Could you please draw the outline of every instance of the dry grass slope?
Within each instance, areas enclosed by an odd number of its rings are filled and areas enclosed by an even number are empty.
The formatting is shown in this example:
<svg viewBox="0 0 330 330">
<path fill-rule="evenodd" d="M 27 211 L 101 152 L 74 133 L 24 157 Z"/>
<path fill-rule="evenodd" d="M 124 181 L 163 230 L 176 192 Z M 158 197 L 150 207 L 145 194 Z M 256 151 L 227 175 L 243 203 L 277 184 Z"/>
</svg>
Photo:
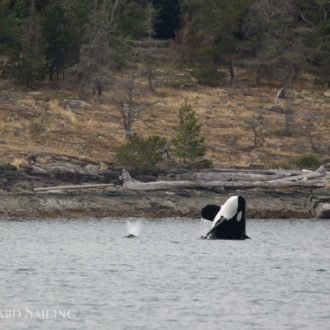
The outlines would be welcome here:
<svg viewBox="0 0 330 330">
<path fill-rule="evenodd" d="M 272 111 L 273 100 L 278 90 L 278 87 L 253 87 L 241 84 L 241 87 L 215 88 L 197 86 L 190 88 L 176 88 L 163 85 L 156 88 L 154 92 L 147 92 L 143 95 L 144 99 L 155 100 L 161 98 L 160 102 L 141 112 L 140 120 L 135 123 L 134 130 L 143 136 L 158 135 L 170 139 L 175 132 L 171 129 L 177 122 L 178 110 L 185 97 L 193 107 L 202 126 L 202 133 L 208 147 L 207 158 L 211 159 L 215 166 L 223 167 L 232 166 L 248 166 L 252 164 L 268 166 L 307 153 L 316 152 L 320 159 L 330 158 L 330 91 L 317 89 L 311 85 L 295 88 L 289 104 L 287 99 L 280 99 L 278 105 L 284 110 L 288 105 L 293 111 L 292 136 L 285 136 L 283 132 L 285 125 L 285 115 L 279 111 Z M 0 162 L 18 165 L 31 153 L 46 152 L 67 155 L 98 162 L 113 163 L 119 147 L 126 140 L 118 112 L 111 102 L 107 93 L 100 99 L 95 99 L 91 96 L 79 94 L 64 84 L 58 88 L 45 84 L 37 91 L 28 91 L 3 81 L 0 85 Z M 246 118 L 261 118 L 265 119 L 264 125 L 258 129 L 264 143 L 253 149 L 253 132 L 246 123 Z M 308 126 L 311 132 L 308 136 Z"/>
</svg>

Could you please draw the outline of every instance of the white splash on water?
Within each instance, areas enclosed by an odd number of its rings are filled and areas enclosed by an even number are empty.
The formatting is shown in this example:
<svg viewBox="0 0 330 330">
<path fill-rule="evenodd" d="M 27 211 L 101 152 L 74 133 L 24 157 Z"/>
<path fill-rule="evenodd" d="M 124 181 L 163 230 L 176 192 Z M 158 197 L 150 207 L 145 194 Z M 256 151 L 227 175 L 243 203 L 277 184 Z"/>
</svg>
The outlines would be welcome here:
<svg viewBox="0 0 330 330">
<path fill-rule="evenodd" d="M 208 220 L 206 220 L 201 217 L 200 224 L 200 234 L 201 236 L 205 236 L 206 234 L 210 229 L 212 222 Z"/>
<path fill-rule="evenodd" d="M 140 236 L 140 235 L 142 231 L 143 224 L 141 220 L 140 219 L 138 220 L 127 220 L 127 224 L 126 222 L 127 227 L 128 235 Z"/>
</svg>

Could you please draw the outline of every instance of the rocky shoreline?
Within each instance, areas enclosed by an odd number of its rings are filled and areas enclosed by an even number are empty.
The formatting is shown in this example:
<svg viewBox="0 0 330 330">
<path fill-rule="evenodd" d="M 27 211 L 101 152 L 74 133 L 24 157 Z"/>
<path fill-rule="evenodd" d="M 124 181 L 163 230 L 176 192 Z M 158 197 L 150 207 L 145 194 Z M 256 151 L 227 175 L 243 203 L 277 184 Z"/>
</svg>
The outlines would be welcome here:
<svg viewBox="0 0 330 330">
<path fill-rule="evenodd" d="M 11 165 L 0 165 L 0 218 L 98 218 L 102 217 L 115 218 L 138 217 L 154 218 L 173 217 L 189 217 L 198 218 L 202 207 L 209 203 L 221 204 L 232 195 L 241 194 L 247 199 L 247 219 L 270 218 L 300 219 L 307 218 L 330 219 L 330 192 L 327 186 L 322 188 L 302 187 L 277 188 L 245 187 L 232 188 L 224 187 L 180 187 L 163 190 L 145 191 L 137 191 L 124 188 L 121 179 L 121 169 L 99 164 L 84 162 L 64 156 L 41 153 L 30 157 L 28 163 L 20 164 L 19 168 Z M 191 169 L 173 168 L 156 170 L 152 173 L 134 174 L 134 178 L 146 182 L 162 180 L 186 180 L 191 177 Z M 56 191 L 35 192 L 35 188 L 67 184 L 82 185 L 90 184 L 90 188 L 63 189 Z"/>
</svg>

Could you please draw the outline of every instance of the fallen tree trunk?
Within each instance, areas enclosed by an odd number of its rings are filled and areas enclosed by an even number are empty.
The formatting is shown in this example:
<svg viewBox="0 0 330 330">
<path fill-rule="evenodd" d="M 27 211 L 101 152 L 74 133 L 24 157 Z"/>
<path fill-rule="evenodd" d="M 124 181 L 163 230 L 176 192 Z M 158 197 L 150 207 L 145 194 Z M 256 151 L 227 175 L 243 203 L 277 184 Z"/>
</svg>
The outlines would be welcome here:
<svg viewBox="0 0 330 330">
<path fill-rule="evenodd" d="M 271 175 L 280 175 L 285 176 L 296 175 L 301 174 L 301 171 L 297 170 L 293 170 L 273 169 L 266 169 L 268 170 L 260 169 L 244 169 L 238 168 L 240 169 L 232 168 L 216 168 L 212 169 L 203 169 L 198 172 L 199 173 L 235 173 L 250 174 Z"/>
<path fill-rule="evenodd" d="M 232 181 L 226 180 L 205 180 L 206 176 L 205 175 L 203 180 L 166 181 L 142 182 L 133 179 L 127 171 L 123 170 L 122 174 L 123 186 L 125 189 L 142 191 L 163 190 L 178 188 L 212 188 L 216 187 L 231 188 L 254 188 L 258 187 L 265 188 L 274 188 L 297 187 L 319 188 L 326 187 L 327 179 L 322 180 L 321 178 L 326 176 L 326 172 L 324 168 L 321 168 L 313 172 L 309 172 L 298 175 L 265 181 L 257 181 L 255 175 L 252 181 L 253 176 L 249 177 L 250 181 L 238 180 L 233 180 L 241 177 L 238 173 L 231 176 Z"/>
<path fill-rule="evenodd" d="M 223 188 L 274 188 L 297 187 L 320 188 L 327 186 L 327 173 L 323 166 L 317 170 L 309 172 L 285 171 L 279 173 L 267 172 L 270 174 L 256 174 L 244 172 L 244 170 L 233 170 L 233 172 L 213 172 L 209 173 L 205 172 L 200 172 L 192 175 L 192 180 L 162 181 L 146 182 L 141 182 L 132 178 L 128 171 L 123 170 L 121 178 L 123 182 L 124 189 L 140 191 L 147 191 L 166 190 L 178 188 L 214 188 L 218 187 Z M 39 193 L 56 191 L 71 190 L 104 189 L 115 185 L 111 184 L 98 184 L 68 185 L 33 188 L 35 192 Z"/>
<path fill-rule="evenodd" d="M 284 178 L 280 179 L 273 180 L 270 182 L 275 182 L 294 181 L 306 181 L 310 179 L 317 178 L 321 177 L 326 176 L 326 171 L 324 167 L 322 165 L 320 168 L 315 171 L 311 171 L 303 172 L 302 174 L 294 176 Z"/>
<path fill-rule="evenodd" d="M 239 171 L 223 173 L 214 172 L 206 173 L 197 173 L 192 175 L 192 179 L 199 181 L 211 181 L 215 180 L 222 181 L 267 181 L 279 179 L 293 175 L 288 173 L 285 174 L 281 173 L 275 174 L 270 174 L 246 173 Z"/>
<path fill-rule="evenodd" d="M 55 186 L 45 187 L 34 188 L 33 191 L 36 192 L 49 192 L 53 191 L 72 190 L 78 190 L 95 189 L 106 188 L 114 186 L 112 183 L 110 184 L 94 184 L 74 185 Z"/>
</svg>

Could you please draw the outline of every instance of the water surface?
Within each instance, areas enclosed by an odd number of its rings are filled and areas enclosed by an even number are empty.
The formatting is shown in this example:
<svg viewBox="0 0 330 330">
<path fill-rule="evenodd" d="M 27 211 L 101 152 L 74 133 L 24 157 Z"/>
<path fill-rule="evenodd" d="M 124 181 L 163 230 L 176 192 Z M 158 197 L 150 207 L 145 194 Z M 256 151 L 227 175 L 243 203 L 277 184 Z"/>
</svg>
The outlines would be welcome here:
<svg viewBox="0 0 330 330">
<path fill-rule="evenodd" d="M 242 241 L 219 240 L 213 241 L 200 239 L 200 222 L 196 219 L 177 219 L 143 220 L 143 229 L 140 237 L 135 239 L 123 238 L 127 234 L 126 220 L 103 219 L 77 220 L 4 220 L 0 221 L 0 329 L 7 329 L 218 329 L 330 329 L 330 221 L 292 220 L 248 220 L 247 233 L 253 239 Z"/>
</svg>

